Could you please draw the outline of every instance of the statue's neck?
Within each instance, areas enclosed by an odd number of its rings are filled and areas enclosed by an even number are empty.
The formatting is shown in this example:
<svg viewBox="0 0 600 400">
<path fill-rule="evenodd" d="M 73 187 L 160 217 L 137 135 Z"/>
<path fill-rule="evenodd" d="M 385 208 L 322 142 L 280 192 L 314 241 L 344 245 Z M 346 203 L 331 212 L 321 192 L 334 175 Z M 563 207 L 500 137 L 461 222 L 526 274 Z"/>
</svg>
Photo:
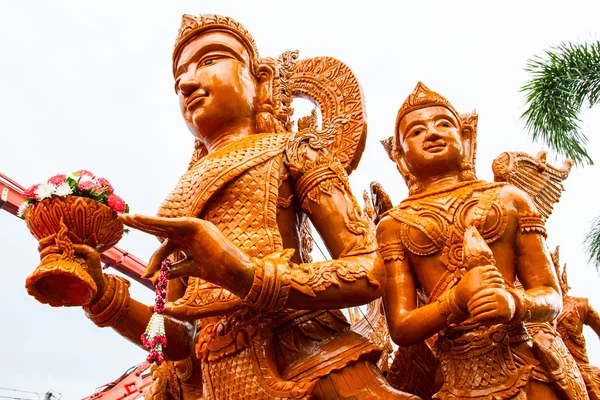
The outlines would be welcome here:
<svg viewBox="0 0 600 400">
<path fill-rule="evenodd" d="M 202 141 L 206 147 L 209 153 L 213 152 L 243 138 L 256 133 L 255 121 L 250 119 L 242 119 L 229 124 L 225 124 L 204 137 Z"/>
<path fill-rule="evenodd" d="M 424 192 L 441 189 L 455 185 L 463 180 L 460 175 L 460 171 L 453 171 L 447 173 L 426 177 L 421 180 Z"/>
</svg>

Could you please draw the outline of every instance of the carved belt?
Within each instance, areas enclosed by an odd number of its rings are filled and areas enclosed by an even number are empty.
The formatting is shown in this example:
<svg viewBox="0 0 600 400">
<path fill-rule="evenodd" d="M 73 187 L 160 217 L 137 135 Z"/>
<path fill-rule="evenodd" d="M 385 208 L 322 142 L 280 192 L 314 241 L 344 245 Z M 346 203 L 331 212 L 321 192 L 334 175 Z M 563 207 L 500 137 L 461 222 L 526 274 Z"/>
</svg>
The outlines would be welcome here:
<svg viewBox="0 0 600 400">
<path fill-rule="evenodd" d="M 441 399 L 509 399 L 524 391 L 531 374 L 532 365 L 519 368 L 516 364 L 510 347 L 530 340 L 531 338 L 523 324 L 511 326 L 503 325 L 496 325 L 487 327 L 476 324 L 471 324 L 445 330 L 438 338 L 436 345 L 436 351 L 439 357 L 444 378 L 444 383 L 441 390 L 433 397 Z"/>
</svg>

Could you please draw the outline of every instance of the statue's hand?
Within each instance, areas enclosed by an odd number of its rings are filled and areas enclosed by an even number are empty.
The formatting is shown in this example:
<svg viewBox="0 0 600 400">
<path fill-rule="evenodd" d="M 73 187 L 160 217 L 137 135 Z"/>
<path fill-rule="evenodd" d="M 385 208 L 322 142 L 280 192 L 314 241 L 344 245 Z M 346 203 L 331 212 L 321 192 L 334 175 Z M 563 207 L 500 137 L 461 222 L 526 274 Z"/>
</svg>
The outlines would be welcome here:
<svg viewBox="0 0 600 400">
<path fill-rule="evenodd" d="M 224 287 L 237 289 L 238 284 L 245 287 L 248 280 L 252 282 L 253 272 L 249 257 L 223 236 L 216 226 L 208 221 L 197 218 L 186 217 L 176 218 L 167 218 L 136 215 L 120 215 L 119 219 L 126 225 L 131 227 L 165 239 L 161 245 L 152 256 L 142 277 L 151 279 L 156 285 L 159 275 L 161 263 L 171 254 L 179 251 L 184 253 L 186 257 L 182 260 L 172 264 L 169 275 L 170 279 L 187 276 L 198 277 Z"/>
<path fill-rule="evenodd" d="M 97 292 L 95 298 L 101 297 L 104 292 L 105 284 L 105 277 L 102 270 L 101 259 L 100 254 L 91 246 L 83 244 L 77 244 L 73 243 L 72 245 L 75 255 L 75 260 L 80 259 L 86 264 L 86 270 L 97 286 Z M 54 254 L 60 254 L 61 250 L 55 245 L 51 245 L 43 248 L 40 252 L 40 259 L 43 259 L 48 256 Z"/>
<path fill-rule="evenodd" d="M 504 283 L 502 276 L 494 265 L 488 265 L 473 268 L 466 273 L 457 284 L 455 294 L 457 303 L 465 313 L 468 309 L 468 304 L 471 299 L 478 291 L 490 286 L 501 287 Z"/>
<path fill-rule="evenodd" d="M 472 297 L 468 303 L 468 309 L 471 316 L 475 321 L 489 325 L 509 322 L 514 316 L 516 307 L 514 298 L 509 291 L 503 288 L 489 288 L 489 287 L 479 291 Z"/>
</svg>

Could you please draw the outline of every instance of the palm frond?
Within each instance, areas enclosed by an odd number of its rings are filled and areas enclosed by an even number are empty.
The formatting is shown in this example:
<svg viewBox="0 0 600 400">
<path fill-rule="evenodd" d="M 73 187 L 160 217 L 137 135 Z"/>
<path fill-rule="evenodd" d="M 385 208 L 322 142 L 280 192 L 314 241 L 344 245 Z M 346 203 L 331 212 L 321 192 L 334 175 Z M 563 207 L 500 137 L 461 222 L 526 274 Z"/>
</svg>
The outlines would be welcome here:
<svg viewBox="0 0 600 400">
<path fill-rule="evenodd" d="M 593 223 L 590 230 L 587 234 L 584 243 L 587 252 L 589 257 L 589 262 L 595 265 L 596 269 L 600 272 L 600 217 L 599 215 Z"/>
<path fill-rule="evenodd" d="M 600 102 L 600 41 L 596 42 L 580 44 L 564 43 L 545 52 L 545 57 L 536 56 L 528 61 L 526 69 L 532 77 L 521 89 L 525 94 L 528 107 L 521 117 L 526 121 L 526 127 L 530 132 L 534 140 L 540 139 L 554 151 L 571 159 L 578 165 L 594 164 L 586 149 L 588 141 L 585 135 L 581 132 L 579 114 L 582 106 L 587 98 L 589 108 Z"/>
</svg>

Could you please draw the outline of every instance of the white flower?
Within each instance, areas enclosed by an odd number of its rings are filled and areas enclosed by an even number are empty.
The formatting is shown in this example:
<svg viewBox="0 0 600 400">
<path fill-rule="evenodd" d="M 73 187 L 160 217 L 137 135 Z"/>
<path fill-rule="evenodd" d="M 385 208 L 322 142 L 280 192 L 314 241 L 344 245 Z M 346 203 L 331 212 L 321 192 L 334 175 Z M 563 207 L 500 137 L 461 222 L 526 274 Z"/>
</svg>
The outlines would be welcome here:
<svg viewBox="0 0 600 400">
<path fill-rule="evenodd" d="M 59 196 L 63 197 L 69 195 L 71 195 L 73 192 L 71 188 L 68 183 L 64 182 L 63 183 L 57 186 L 54 193 L 57 196 Z"/>
<path fill-rule="evenodd" d="M 30 205 L 31 204 L 27 201 L 23 201 L 19 207 L 17 216 L 21 218 L 25 217 L 24 216 L 25 211 Z"/>
<path fill-rule="evenodd" d="M 90 176 L 86 175 L 82 175 L 79 182 L 92 181 L 95 183 L 98 183 Z"/>
<path fill-rule="evenodd" d="M 35 190 L 36 198 L 39 201 L 52 196 L 55 192 L 56 188 L 56 186 L 48 183 L 47 182 L 45 183 L 41 183 L 37 189 Z"/>
</svg>

